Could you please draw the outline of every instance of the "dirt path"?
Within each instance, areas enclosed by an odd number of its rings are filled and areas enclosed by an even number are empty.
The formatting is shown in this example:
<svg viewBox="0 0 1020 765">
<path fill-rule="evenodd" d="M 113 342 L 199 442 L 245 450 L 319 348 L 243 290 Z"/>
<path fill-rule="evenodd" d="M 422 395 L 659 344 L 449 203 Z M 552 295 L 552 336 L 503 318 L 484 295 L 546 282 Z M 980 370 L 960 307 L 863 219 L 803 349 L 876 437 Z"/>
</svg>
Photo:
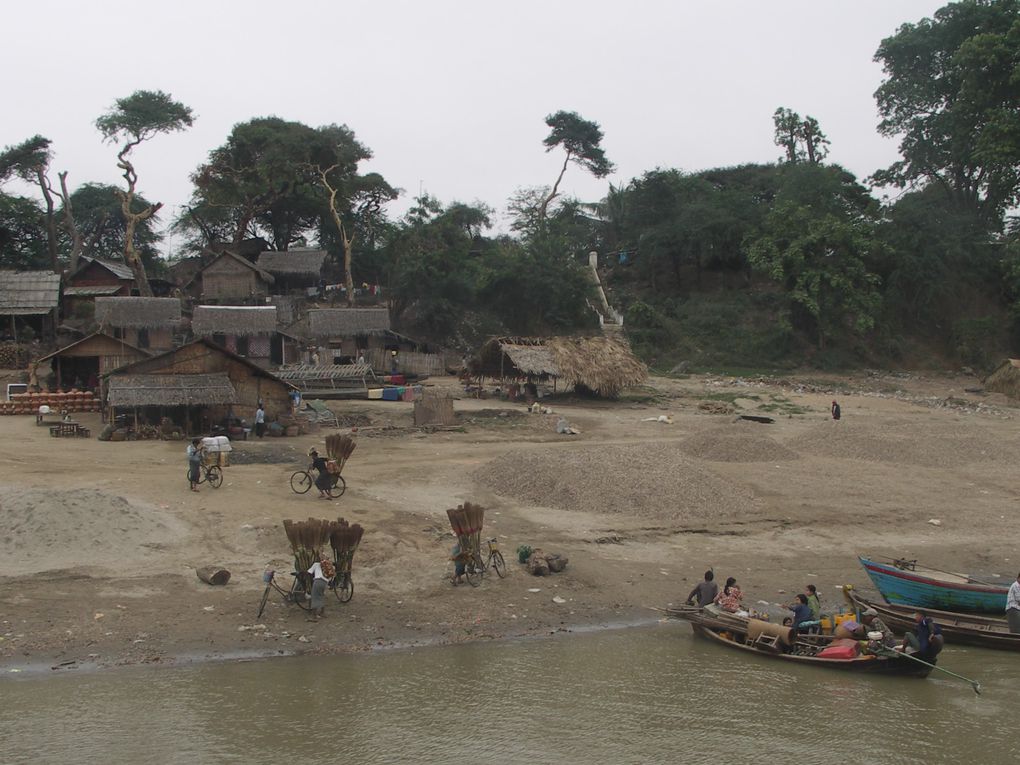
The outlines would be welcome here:
<svg viewBox="0 0 1020 765">
<path fill-rule="evenodd" d="M 410 405 L 344 401 L 339 408 L 371 419 L 345 472 L 350 489 L 335 503 L 291 493 L 287 480 L 321 436 L 242 443 L 221 489 L 188 493 L 182 443 L 53 440 L 27 416 L 0 419 L 0 667 L 112 665 L 238 655 L 366 650 L 379 646 L 484 639 L 655 619 L 648 606 L 680 601 L 708 566 L 739 579 L 748 601 L 786 602 L 810 580 L 832 604 L 842 582 L 867 585 L 854 553 L 907 555 L 948 568 L 1012 575 L 1018 567 L 1015 540 L 1017 412 L 1003 400 L 964 392 L 977 383 L 963 377 L 821 379 L 754 382 L 705 377 L 657 379 L 648 389 L 617 402 L 557 402 L 555 415 L 526 415 L 520 406 L 470 400 L 457 401 L 465 432 L 421 433 L 410 428 Z M 315 624 L 274 597 L 263 620 L 253 619 L 266 566 L 289 572 L 290 557 L 281 519 L 340 515 L 367 528 L 355 561 L 355 597 L 348 605 L 331 604 L 324 620 Z M 522 542 L 570 556 L 566 572 L 546 579 L 531 578 L 513 561 L 508 579 L 488 579 L 477 589 L 449 586 L 447 555 L 453 542 L 444 510 L 467 499 L 487 506 L 486 532 L 499 537 L 509 560 Z M 753 424 L 698 408 L 703 401 L 777 418 L 772 425 Z M 209 588 L 194 576 L 195 567 L 215 563 L 234 573 L 227 587 Z M 583 432 L 577 437 L 556 436 L 553 425 L 561 413 Z M 838 391 L 844 420 L 829 420 L 830 389 Z M 661 414 L 672 415 L 673 424 L 643 421 Z"/>
</svg>

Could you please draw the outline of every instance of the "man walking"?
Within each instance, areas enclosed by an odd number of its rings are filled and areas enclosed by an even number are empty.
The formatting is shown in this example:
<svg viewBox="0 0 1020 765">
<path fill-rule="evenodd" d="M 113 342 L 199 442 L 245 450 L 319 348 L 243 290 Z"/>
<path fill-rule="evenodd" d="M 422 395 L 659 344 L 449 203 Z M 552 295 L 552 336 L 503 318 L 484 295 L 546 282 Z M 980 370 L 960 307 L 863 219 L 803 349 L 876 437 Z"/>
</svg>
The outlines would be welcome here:
<svg viewBox="0 0 1020 765">
<path fill-rule="evenodd" d="M 260 401 L 255 416 L 255 427 L 256 435 L 260 440 L 263 436 L 266 428 L 265 421 L 265 412 Z"/>
<path fill-rule="evenodd" d="M 1020 574 L 1018 574 L 1016 579 L 1011 585 L 1007 593 L 1006 614 L 1010 633 L 1016 634 L 1020 633 Z"/>
</svg>

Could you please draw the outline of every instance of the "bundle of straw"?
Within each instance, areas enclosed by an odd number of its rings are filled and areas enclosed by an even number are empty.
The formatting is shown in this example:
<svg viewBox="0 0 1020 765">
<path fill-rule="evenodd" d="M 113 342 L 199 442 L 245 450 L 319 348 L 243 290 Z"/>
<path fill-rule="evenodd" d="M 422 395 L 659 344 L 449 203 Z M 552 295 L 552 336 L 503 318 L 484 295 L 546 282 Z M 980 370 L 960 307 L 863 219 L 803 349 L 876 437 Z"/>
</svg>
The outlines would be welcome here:
<svg viewBox="0 0 1020 765">
<path fill-rule="evenodd" d="M 329 539 L 335 522 L 324 519 L 310 518 L 306 521 L 293 521 L 288 519 L 283 521 L 285 531 L 295 556 L 295 567 L 298 572 L 305 572 L 312 564 L 321 559 L 322 550 Z"/>
<path fill-rule="evenodd" d="M 453 530 L 457 536 L 462 553 L 472 552 L 477 553 L 480 549 L 480 538 L 484 520 L 485 509 L 481 506 L 466 502 L 456 508 L 446 510 Z"/>
<path fill-rule="evenodd" d="M 364 530 L 359 524 L 350 524 L 341 516 L 333 525 L 329 539 L 334 555 L 338 572 L 350 573 L 353 558 L 362 538 Z"/>
<path fill-rule="evenodd" d="M 326 437 L 326 449 L 328 457 L 337 463 L 339 470 L 341 470 L 356 447 L 356 442 L 349 435 L 337 434 L 331 434 Z"/>
</svg>

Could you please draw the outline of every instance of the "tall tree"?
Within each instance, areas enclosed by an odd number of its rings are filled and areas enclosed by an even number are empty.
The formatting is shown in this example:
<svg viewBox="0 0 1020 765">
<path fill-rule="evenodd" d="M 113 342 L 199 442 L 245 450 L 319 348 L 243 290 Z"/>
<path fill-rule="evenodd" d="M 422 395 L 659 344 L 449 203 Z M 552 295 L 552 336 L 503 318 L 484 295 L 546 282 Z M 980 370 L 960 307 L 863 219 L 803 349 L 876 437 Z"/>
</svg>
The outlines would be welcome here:
<svg viewBox="0 0 1020 765">
<path fill-rule="evenodd" d="M 561 147 L 565 152 L 564 162 L 560 172 L 548 195 L 544 199 L 539 210 L 539 221 L 546 220 L 549 205 L 559 194 L 559 185 L 570 163 L 575 163 L 599 178 L 607 177 L 615 167 L 606 157 L 601 145 L 603 133 L 598 123 L 584 119 L 576 112 L 559 111 L 546 117 L 546 124 L 552 129 L 543 142 L 548 152 Z"/>
<path fill-rule="evenodd" d="M 878 130 L 885 136 L 899 136 L 901 160 L 873 174 L 875 183 L 900 187 L 938 183 L 960 207 L 975 210 L 994 228 L 1001 226 L 1003 211 L 1020 203 L 1020 88 L 1020 0 L 960 0 L 937 10 L 933 17 L 901 26 L 895 35 L 882 40 L 874 59 L 882 64 L 886 78 L 875 94 L 881 118 Z"/>
<path fill-rule="evenodd" d="M 113 109 L 97 119 L 95 124 L 107 142 L 121 141 L 117 165 L 123 172 L 126 188 L 118 191 L 122 213 L 125 219 L 124 258 L 133 271 L 141 296 L 151 296 L 152 292 L 143 263 L 135 247 L 135 233 L 139 224 L 155 215 L 163 203 L 147 204 L 139 210 L 133 209 L 137 200 L 137 174 L 129 156 L 135 147 L 161 133 L 180 131 L 193 124 L 192 110 L 162 91 L 148 91 L 140 90 L 127 97 L 117 100 Z"/>
<path fill-rule="evenodd" d="M 773 115 L 774 129 L 774 143 L 784 149 L 786 163 L 791 163 L 806 160 L 811 164 L 818 164 L 828 155 L 829 140 L 821 130 L 817 119 L 808 115 L 802 119 L 798 113 L 784 107 L 779 107 Z"/>
<path fill-rule="evenodd" d="M 51 141 L 40 135 L 36 135 L 20 144 L 5 148 L 0 155 L 0 183 L 13 176 L 38 186 L 45 202 L 45 212 L 47 247 L 52 270 L 58 273 L 57 231 L 54 196 L 48 175 L 49 167 L 52 160 Z"/>
<path fill-rule="evenodd" d="M 75 231 L 65 230 L 66 246 L 78 247 L 81 256 L 118 260 L 122 258 L 124 238 L 126 234 L 127 221 L 124 217 L 117 187 L 109 184 L 85 183 L 71 192 L 63 202 L 61 213 L 67 212 L 64 206 L 71 208 Z M 135 248 L 148 274 L 160 265 L 158 245 L 160 238 L 157 228 L 159 215 L 155 214 L 137 223 L 134 233 Z M 142 194 L 135 194 L 134 206 L 142 209 L 153 206 Z"/>
<path fill-rule="evenodd" d="M 30 270 L 46 268 L 49 258 L 44 213 L 36 201 L 26 197 L 11 195 L 0 192 L 0 268 L 19 270 Z"/>
</svg>

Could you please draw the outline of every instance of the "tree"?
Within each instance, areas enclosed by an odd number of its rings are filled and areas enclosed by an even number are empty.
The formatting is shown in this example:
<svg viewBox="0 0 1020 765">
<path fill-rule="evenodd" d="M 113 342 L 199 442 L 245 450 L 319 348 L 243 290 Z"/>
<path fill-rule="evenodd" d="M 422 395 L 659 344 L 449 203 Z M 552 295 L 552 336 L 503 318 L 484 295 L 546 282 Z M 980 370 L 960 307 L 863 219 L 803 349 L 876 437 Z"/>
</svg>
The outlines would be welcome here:
<svg viewBox="0 0 1020 765">
<path fill-rule="evenodd" d="M 123 172 L 127 189 L 117 191 L 125 221 L 124 258 L 133 271 L 141 296 L 151 296 L 152 292 L 143 263 L 135 247 L 135 232 L 141 222 L 149 219 L 161 209 L 163 203 L 147 204 L 136 211 L 137 193 L 137 174 L 129 156 L 134 148 L 155 135 L 183 130 L 194 123 L 191 109 L 172 99 L 170 95 L 161 91 L 148 91 L 140 90 L 127 97 L 116 101 L 114 108 L 96 120 L 96 126 L 108 142 L 123 141 L 117 156 L 117 165 Z"/>
<path fill-rule="evenodd" d="M 901 26 L 896 34 L 883 40 L 874 58 L 883 65 L 885 79 L 875 94 L 881 118 L 878 130 L 885 136 L 899 136 L 902 159 L 873 175 L 875 184 L 911 188 L 929 183 L 940 185 L 958 207 L 974 210 L 994 229 L 1001 227 L 1003 211 L 1020 203 L 1020 121 L 1016 117 L 1020 104 L 1020 0 L 960 0 L 938 10 L 932 18 Z"/>
<path fill-rule="evenodd" d="M 552 130 L 544 140 L 547 153 L 558 147 L 566 151 L 562 168 L 551 190 L 541 203 L 538 216 L 540 222 L 546 219 L 549 204 L 558 196 L 558 189 L 569 164 L 573 162 L 592 173 L 597 178 L 607 177 L 615 167 L 606 157 L 601 145 L 603 133 L 598 123 L 586 120 L 575 112 L 559 111 L 546 117 L 546 123 Z"/>
<path fill-rule="evenodd" d="M 36 201 L 29 198 L 7 194 L 0 192 L 0 268 L 18 270 L 31 270 L 43 268 L 48 264 L 48 246 L 45 222 L 45 214 Z"/>
<path fill-rule="evenodd" d="M 124 217 L 117 187 L 109 184 L 85 183 L 66 196 L 60 213 L 69 213 L 73 221 L 73 232 L 65 225 L 65 243 L 78 250 L 81 257 L 97 257 L 116 260 L 121 257 L 128 223 Z M 137 223 L 134 234 L 135 248 L 148 274 L 159 268 L 160 262 L 158 246 L 160 236 L 156 229 L 160 215 L 155 214 Z M 135 194 L 134 205 L 142 209 L 153 206 L 142 194 Z"/>
<path fill-rule="evenodd" d="M 59 271 L 57 259 L 57 229 L 55 217 L 55 205 L 52 188 L 48 176 L 49 167 L 52 160 L 51 141 L 40 135 L 36 135 L 20 144 L 5 148 L 0 155 L 0 183 L 14 176 L 39 187 L 45 203 L 45 226 L 50 267 L 55 272 Z"/>
<path fill-rule="evenodd" d="M 829 141 L 821 130 L 818 121 L 809 115 L 802 119 L 798 113 L 782 106 L 774 112 L 773 119 L 775 128 L 774 143 L 784 149 L 786 162 L 793 163 L 806 160 L 811 164 L 818 164 L 827 156 Z"/>
</svg>

